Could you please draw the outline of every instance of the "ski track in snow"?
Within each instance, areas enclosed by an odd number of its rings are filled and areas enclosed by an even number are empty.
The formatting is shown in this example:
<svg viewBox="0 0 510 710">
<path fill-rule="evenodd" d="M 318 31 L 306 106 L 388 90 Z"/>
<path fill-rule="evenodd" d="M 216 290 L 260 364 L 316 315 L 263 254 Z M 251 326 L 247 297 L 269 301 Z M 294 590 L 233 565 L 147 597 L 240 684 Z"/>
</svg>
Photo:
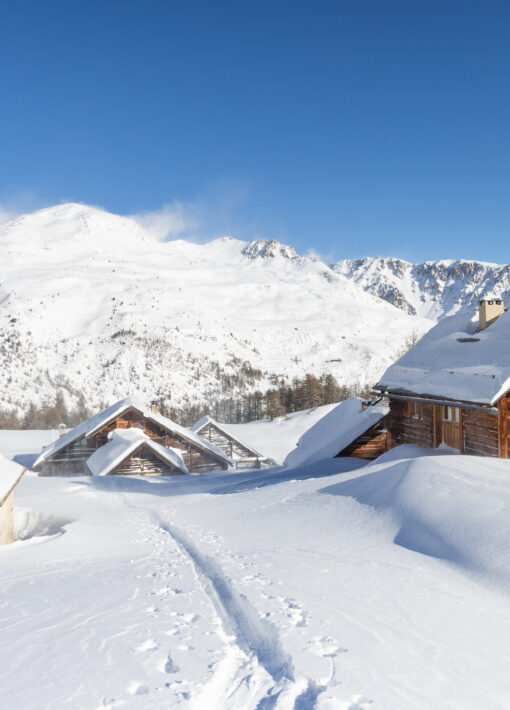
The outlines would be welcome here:
<svg viewBox="0 0 510 710">
<path fill-rule="evenodd" d="M 132 505 L 122 492 L 123 503 L 137 513 L 137 526 L 157 548 L 161 545 L 161 532 L 177 549 L 166 548 L 168 552 L 180 553 L 183 565 L 191 564 L 198 584 L 213 608 L 217 618 L 216 632 L 224 645 L 224 657 L 214 664 L 211 678 L 204 683 L 197 694 L 192 693 L 187 706 L 190 710 L 297 710 L 315 710 L 319 696 L 327 687 L 303 676 L 295 677 L 291 655 L 283 649 L 277 628 L 267 620 L 260 617 L 244 595 L 238 592 L 223 571 L 220 564 L 210 556 L 203 554 L 185 531 L 161 518 L 158 512 Z M 146 684 L 134 682 L 128 687 L 128 694 L 148 694 L 151 690 Z M 154 639 L 149 639 L 133 650 L 139 652 L 156 651 L 158 647 Z M 170 654 L 160 662 L 161 669 L 168 673 L 177 672 Z M 158 613 L 160 609 L 156 606 L 149 609 L 153 613 Z M 171 592 L 177 594 L 183 591 L 176 587 Z M 334 677 L 334 659 L 332 666 L 331 681 Z M 191 623 L 196 615 L 189 614 Z M 114 493 L 117 505 L 121 502 Z"/>
<path fill-rule="evenodd" d="M 192 563 L 201 586 L 211 601 L 222 623 L 226 639 L 230 641 L 230 648 L 224 662 L 211 682 L 212 688 L 205 688 L 203 694 L 193 707 L 197 710 L 204 707 L 204 701 L 213 699 L 209 690 L 214 690 L 215 707 L 226 707 L 233 688 L 252 685 L 255 678 L 264 694 L 256 704 L 256 710 L 268 710 L 282 708 L 297 710 L 314 710 L 318 696 L 325 688 L 303 678 L 295 680 L 291 657 L 282 648 L 276 627 L 266 620 L 260 618 L 255 609 L 251 607 L 246 597 L 237 591 L 214 559 L 201 553 L 189 536 L 177 527 L 161 520 L 154 514 L 155 523 L 170 536 Z M 236 655 L 241 662 L 232 674 L 225 673 L 225 668 Z M 221 685 L 224 697 L 223 702 L 217 702 Z M 269 679 L 259 672 L 262 667 Z M 231 707 L 240 707 L 236 703 Z"/>
</svg>

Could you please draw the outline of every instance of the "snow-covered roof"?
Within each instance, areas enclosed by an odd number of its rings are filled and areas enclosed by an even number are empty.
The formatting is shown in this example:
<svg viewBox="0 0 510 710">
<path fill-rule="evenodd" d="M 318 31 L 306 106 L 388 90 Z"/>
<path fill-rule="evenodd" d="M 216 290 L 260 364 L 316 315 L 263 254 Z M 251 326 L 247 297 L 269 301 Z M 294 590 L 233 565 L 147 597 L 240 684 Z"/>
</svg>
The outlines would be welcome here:
<svg viewBox="0 0 510 710">
<path fill-rule="evenodd" d="M 2 505 L 5 500 L 19 481 L 25 471 L 24 467 L 11 460 L 6 458 L 0 454 L 0 505 Z"/>
<path fill-rule="evenodd" d="M 442 320 L 423 337 L 419 342 L 384 373 L 376 388 L 395 393 L 420 395 L 493 405 L 510 389 L 510 313 L 505 312 L 485 330 L 477 331 L 478 319 L 466 311 Z"/>
<path fill-rule="evenodd" d="M 98 413 L 65 434 L 48 446 L 44 448 L 34 465 L 35 467 L 68 445 L 84 437 L 88 438 L 108 424 L 111 420 L 116 418 L 131 407 L 142 413 L 145 418 L 158 424 L 166 430 L 177 434 L 186 440 L 195 444 L 230 465 L 231 461 L 222 450 L 199 437 L 199 436 L 162 415 L 153 413 L 150 409 L 146 408 L 131 397 L 127 397 Z"/>
<path fill-rule="evenodd" d="M 210 424 L 215 427 L 225 435 L 230 438 L 238 444 L 251 452 L 255 457 L 264 458 L 263 455 L 258 452 L 251 446 L 242 441 L 230 431 L 226 425 L 218 422 L 208 415 L 205 415 L 196 422 L 190 427 L 190 431 L 199 434 L 204 429 L 206 425 Z"/>
<path fill-rule="evenodd" d="M 334 457 L 357 438 L 381 420 L 388 412 L 388 406 L 379 404 L 362 408 L 363 400 L 352 396 L 339 404 L 303 434 L 298 441 L 296 448 L 288 454 L 284 462 L 284 466 L 291 467 L 310 464 L 320 460 Z"/>
<path fill-rule="evenodd" d="M 165 447 L 154 441 L 140 430 L 134 427 L 127 429 L 115 429 L 108 435 L 109 441 L 94 452 L 87 460 L 87 465 L 93 475 L 98 476 L 108 475 L 114 469 L 142 444 L 152 451 L 156 455 L 171 466 L 178 468 L 183 473 L 189 473 L 181 456 L 176 450 Z"/>
</svg>

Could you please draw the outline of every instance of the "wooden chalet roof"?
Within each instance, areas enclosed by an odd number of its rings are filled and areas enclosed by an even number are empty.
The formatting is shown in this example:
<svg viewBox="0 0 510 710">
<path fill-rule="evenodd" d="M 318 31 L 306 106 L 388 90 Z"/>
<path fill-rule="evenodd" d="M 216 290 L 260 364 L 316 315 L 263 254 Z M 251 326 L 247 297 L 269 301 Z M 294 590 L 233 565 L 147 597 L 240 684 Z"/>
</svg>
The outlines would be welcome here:
<svg viewBox="0 0 510 710">
<path fill-rule="evenodd" d="M 19 482 L 26 470 L 24 467 L 11 460 L 0 455 L 0 506 L 1 506 Z"/>
<path fill-rule="evenodd" d="M 60 450 L 84 437 L 89 438 L 109 424 L 113 420 L 120 416 L 131 407 L 143 414 L 144 418 L 157 424 L 169 433 L 173 433 L 215 457 L 228 465 L 232 464 L 231 460 L 221 449 L 206 441 L 188 429 L 159 414 L 155 414 L 149 409 L 137 403 L 131 396 L 117 402 L 106 409 L 98 413 L 60 437 L 56 441 L 44 448 L 34 465 L 35 468 L 44 461 L 50 459 Z"/>
<path fill-rule="evenodd" d="M 146 447 L 161 459 L 184 474 L 189 473 L 180 454 L 173 449 L 165 447 L 154 441 L 140 430 L 135 428 L 115 429 L 109 435 L 109 441 L 94 452 L 87 460 L 87 465 L 92 474 L 96 476 L 104 476 L 110 473 L 138 448 L 142 445 Z"/>
<path fill-rule="evenodd" d="M 265 457 L 257 451 L 250 445 L 241 440 L 237 437 L 233 435 L 226 425 L 218 422 L 208 415 L 205 415 L 196 422 L 190 427 L 190 431 L 198 435 L 209 424 L 215 427 L 227 437 L 231 439 L 240 446 L 250 451 L 253 456 L 257 458 L 264 459 Z"/>
<path fill-rule="evenodd" d="M 492 405 L 510 390 L 510 313 L 505 312 L 485 330 L 478 331 L 478 319 L 466 311 L 442 320 L 426 334 L 419 342 L 384 373 L 375 388 L 384 392 L 429 397 L 434 397 L 486 405 Z"/>
</svg>

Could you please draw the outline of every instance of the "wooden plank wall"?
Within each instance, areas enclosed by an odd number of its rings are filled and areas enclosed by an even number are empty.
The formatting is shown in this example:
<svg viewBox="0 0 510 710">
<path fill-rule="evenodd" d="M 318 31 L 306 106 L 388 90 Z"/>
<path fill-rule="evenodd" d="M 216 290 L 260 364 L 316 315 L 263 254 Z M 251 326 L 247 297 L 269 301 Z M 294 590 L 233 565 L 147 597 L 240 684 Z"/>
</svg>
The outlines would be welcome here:
<svg viewBox="0 0 510 710">
<path fill-rule="evenodd" d="M 412 444 L 428 448 L 434 448 L 435 444 L 435 432 L 434 405 L 422 403 L 420 409 L 420 418 L 408 417 L 408 406 L 407 401 L 390 399 L 389 425 L 392 441 L 396 444 Z"/>
<path fill-rule="evenodd" d="M 111 475 L 182 475 L 182 472 L 177 468 L 160 459 L 152 452 L 145 447 L 141 447 L 141 449 L 137 451 L 120 464 L 112 471 Z"/>
<path fill-rule="evenodd" d="M 482 411 L 463 409 L 459 413 L 460 443 L 460 452 L 469 455 L 496 457 L 501 456 L 505 458 L 508 456 L 508 433 L 505 437 L 503 424 L 500 434 L 500 422 L 507 422 L 507 432 L 510 428 L 508 420 L 508 409 L 505 409 L 505 416 L 486 413 Z M 417 418 L 409 417 L 407 400 L 390 400 L 389 426 L 393 444 L 414 444 L 428 448 L 435 448 L 443 441 L 442 424 L 442 406 L 422 403 L 421 408 L 421 416 Z"/>
<path fill-rule="evenodd" d="M 390 448 L 389 433 L 385 426 L 383 428 L 378 424 L 360 436 L 342 451 L 338 453 L 336 457 L 353 457 L 371 460 L 375 459 Z"/>
<path fill-rule="evenodd" d="M 98 443 L 106 441 L 105 436 L 111 430 L 117 428 L 117 423 L 121 428 L 130 423 L 144 431 L 146 435 L 161 445 L 179 450 L 189 473 L 197 473 L 206 471 L 225 470 L 228 466 L 211 454 L 176 434 L 170 434 L 156 423 L 150 420 L 141 418 L 135 410 L 129 410 L 120 418 L 115 420 L 102 430 L 96 434 L 95 438 Z"/>
<path fill-rule="evenodd" d="M 494 457 L 499 457 L 499 416 L 492 414 L 488 414 L 478 411 L 463 409 L 462 414 L 463 453 L 470 455 L 474 455 Z"/>
</svg>

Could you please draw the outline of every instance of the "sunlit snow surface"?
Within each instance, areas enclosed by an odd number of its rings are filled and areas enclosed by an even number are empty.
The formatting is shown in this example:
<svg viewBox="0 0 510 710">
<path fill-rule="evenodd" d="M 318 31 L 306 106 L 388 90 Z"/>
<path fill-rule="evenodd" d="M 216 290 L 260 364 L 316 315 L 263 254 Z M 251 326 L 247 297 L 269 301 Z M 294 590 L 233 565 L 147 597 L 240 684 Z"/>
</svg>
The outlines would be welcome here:
<svg viewBox="0 0 510 710">
<path fill-rule="evenodd" d="M 508 462 L 427 452 L 403 446 L 373 464 L 338 458 L 302 468 L 212 474 L 164 479 L 71 477 L 58 479 L 26 475 L 16 490 L 18 542 L 0 549 L 0 707 L 7 710 L 52 708 L 189 708 L 193 710 L 432 709 L 507 709 L 510 695 L 510 516 L 510 466 Z"/>
<path fill-rule="evenodd" d="M 160 243 L 133 220 L 83 205 L 65 204 L 28 214 L 0 227 L 0 338 L 4 346 L 0 353 L 0 407 L 25 409 L 27 401 L 52 400 L 59 387 L 70 405 L 76 405 L 76 392 L 82 391 L 92 412 L 131 393 L 147 404 L 156 396 L 175 407 L 187 398 L 208 401 L 225 395 L 217 366 L 230 375 L 238 374 L 242 362 L 267 374 L 249 386 L 263 390 L 270 387 L 269 373 L 290 377 L 329 372 L 346 384 L 373 382 L 394 359 L 413 330 L 422 335 L 433 322 L 412 317 L 369 294 L 316 258 L 293 256 L 294 251 L 283 247 L 267 257 L 267 250 L 246 250 L 248 242 L 222 237 L 202 246 L 179 240 Z"/>
</svg>

